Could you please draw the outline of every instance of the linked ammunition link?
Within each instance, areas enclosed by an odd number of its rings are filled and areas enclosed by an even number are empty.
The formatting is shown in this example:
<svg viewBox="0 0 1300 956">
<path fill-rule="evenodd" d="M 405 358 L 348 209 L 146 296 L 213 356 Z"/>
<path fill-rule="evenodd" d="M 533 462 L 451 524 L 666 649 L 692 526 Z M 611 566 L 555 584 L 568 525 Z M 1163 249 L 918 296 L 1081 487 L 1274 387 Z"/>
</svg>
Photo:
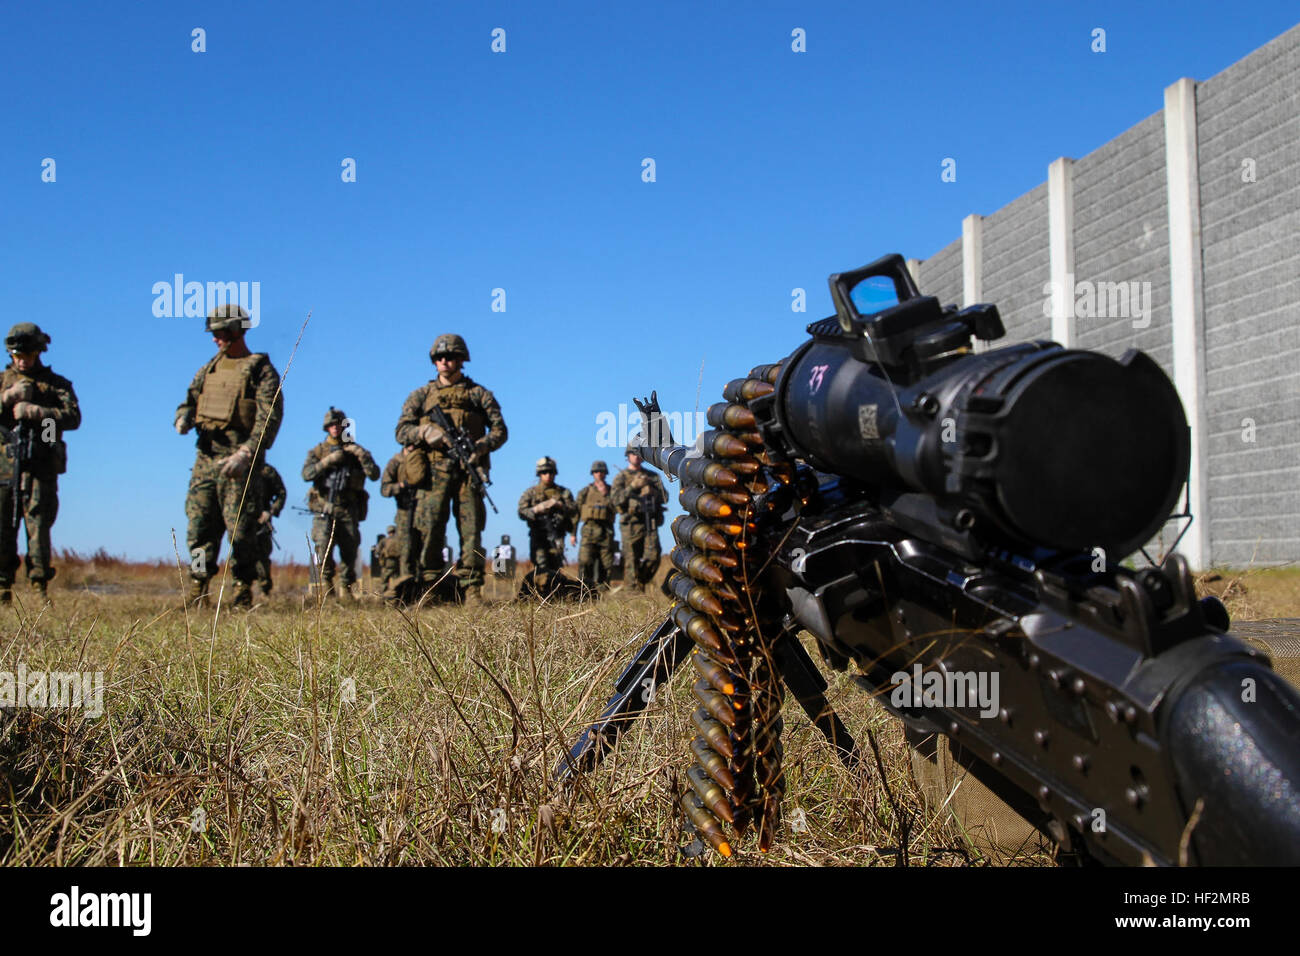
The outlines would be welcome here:
<svg viewBox="0 0 1300 956">
<path fill-rule="evenodd" d="M 666 586 L 677 601 L 673 619 L 696 645 L 689 658 L 698 676 L 691 692 L 700 706 L 691 717 L 697 734 L 689 745 L 695 760 L 686 773 L 689 786 L 680 803 L 698 835 L 724 857 L 734 853 L 727 826 L 741 839 L 751 827 L 757 829 L 759 850 L 767 852 L 779 827 L 781 802 L 785 788 L 781 747 L 783 684 L 772 663 L 767 642 L 779 633 L 778 621 L 763 613 L 764 602 L 757 590 L 758 573 L 766 557 L 756 545 L 757 496 L 768 489 L 770 482 L 788 483 L 789 471 L 767 455 L 752 412 L 745 403 L 772 393 L 780 365 L 764 365 L 725 386 L 725 401 L 709 407 L 706 417 L 713 430 L 703 433 L 697 446 L 703 455 L 682 461 L 673 456 L 671 471 L 683 481 L 679 500 L 686 513 L 672 523 L 675 546 L 669 557 L 675 570 Z"/>
</svg>

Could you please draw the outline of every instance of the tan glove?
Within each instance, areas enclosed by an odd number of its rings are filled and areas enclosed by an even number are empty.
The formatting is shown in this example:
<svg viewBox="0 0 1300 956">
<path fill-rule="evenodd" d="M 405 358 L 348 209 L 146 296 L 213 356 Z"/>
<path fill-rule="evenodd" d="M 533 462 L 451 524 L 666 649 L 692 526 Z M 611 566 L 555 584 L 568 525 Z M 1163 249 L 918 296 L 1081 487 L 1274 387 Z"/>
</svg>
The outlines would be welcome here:
<svg viewBox="0 0 1300 956">
<path fill-rule="evenodd" d="M 362 457 L 362 451 L 361 446 L 352 442 L 342 445 L 342 450 L 346 453 L 351 455 L 359 459 Z"/>
<path fill-rule="evenodd" d="M 474 445 L 474 451 L 471 457 L 471 464 L 476 465 L 482 464 L 487 458 L 490 453 L 485 439 L 478 439 Z"/>
<path fill-rule="evenodd" d="M 342 448 L 338 448 L 320 460 L 321 467 L 328 469 L 334 468 L 341 464 L 345 461 L 346 454 Z"/>
<path fill-rule="evenodd" d="M 225 477 L 242 477 L 247 471 L 253 456 L 246 446 L 239 446 L 235 452 L 223 459 L 221 466 L 221 475 Z"/>
<path fill-rule="evenodd" d="M 19 401 L 13 407 L 12 412 L 15 419 L 26 420 L 37 420 L 48 417 L 52 414 L 50 410 L 26 401 Z"/>
<path fill-rule="evenodd" d="M 539 515 L 553 509 L 561 504 L 561 500 L 557 498 L 549 498 L 536 505 L 533 509 L 534 515 Z"/>
<path fill-rule="evenodd" d="M 440 449 L 447 447 L 445 432 L 441 427 L 430 422 L 421 428 L 419 434 L 420 441 L 429 448 Z"/>
<path fill-rule="evenodd" d="M 187 434 L 193 428 L 193 422 L 191 418 L 188 414 L 181 414 L 175 419 L 174 427 L 177 433 L 181 435 Z"/>
<path fill-rule="evenodd" d="M 23 402 L 30 401 L 32 397 L 33 385 L 30 379 L 22 379 L 0 393 L 0 402 L 7 406 L 17 402 Z"/>
<path fill-rule="evenodd" d="M 269 511 L 262 511 L 258 518 L 258 523 L 263 525 L 268 523 L 271 519 L 271 515 Z"/>
</svg>

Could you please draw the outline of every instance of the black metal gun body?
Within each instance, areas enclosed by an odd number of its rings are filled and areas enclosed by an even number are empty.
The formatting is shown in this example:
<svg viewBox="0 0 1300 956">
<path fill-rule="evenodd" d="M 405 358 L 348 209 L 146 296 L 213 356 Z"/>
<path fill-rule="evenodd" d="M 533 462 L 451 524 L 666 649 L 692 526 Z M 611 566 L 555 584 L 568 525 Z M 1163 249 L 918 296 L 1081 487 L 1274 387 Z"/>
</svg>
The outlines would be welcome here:
<svg viewBox="0 0 1300 956">
<path fill-rule="evenodd" d="M 25 507 L 23 480 L 29 471 L 32 458 L 35 432 L 32 426 L 19 420 L 12 428 L 3 430 L 3 436 L 7 442 L 12 464 L 12 472 L 10 484 L 11 492 L 11 526 L 16 529 L 22 525 Z"/>
<path fill-rule="evenodd" d="M 1181 557 L 1166 563 L 1158 608 L 1150 588 L 1122 567 L 1094 574 L 1086 554 L 991 555 L 976 567 L 962 556 L 899 529 L 851 488 L 833 480 L 820 485 L 775 554 L 770 580 L 786 592 L 793 621 L 816 637 L 829 664 L 856 663 L 859 684 L 907 725 L 913 741 L 944 734 L 978 759 L 971 772 L 1059 844 L 1101 860 L 1131 864 L 1300 862 L 1300 751 L 1292 735 L 1300 724 L 1300 695 L 1269 668 L 1266 656 L 1209 623 Z M 1213 724 L 1238 723 L 1240 727 L 1216 738 L 1205 737 Z M 954 688 L 967 693 L 967 706 L 951 706 Z M 1240 700 L 1248 685 L 1252 702 Z"/>
<path fill-rule="evenodd" d="M 717 850 L 730 854 L 720 819 L 754 813 L 753 782 L 780 801 L 778 720 L 771 706 L 785 684 L 851 764 L 857 751 L 821 697 L 818 676 L 794 635 L 806 630 L 834 669 L 856 668 L 855 681 L 904 722 L 914 747 L 959 746 L 971 773 L 1059 845 L 1089 859 L 1122 864 L 1300 864 L 1300 692 L 1273 672 L 1266 656 L 1229 634 L 1228 614 L 1214 598 L 1197 600 L 1187 563 L 1175 553 L 1160 566 L 1129 571 L 1118 562 L 1150 540 L 1172 513 L 1187 475 L 1189 433 L 1175 389 L 1151 358 L 1132 350 L 1120 360 L 1040 341 L 973 354 L 968 343 L 1004 334 L 996 307 L 944 308 L 918 292 L 899 256 L 830 278 L 837 316 L 808 326 L 812 337 L 786 359 L 729 383 L 694 449 L 671 443 L 654 397 L 640 407 L 647 423 L 636 449 L 644 459 L 682 482 L 683 517 L 674 522 L 675 609 L 621 679 L 611 705 L 560 766 L 564 775 L 591 766 L 641 709 L 636 681 L 659 683 L 686 654 L 687 634 L 704 660 L 700 673 L 743 682 L 733 704 L 753 728 L 728 739 L 706 723 L 726 759 L 698 737 L 692 783 L 699 795 L 727 794 L 714 820 L 687 791 L 682 806 Z M 747 711 L 750 692 L 768 694 L 766 711 Z M 882 285 L 898 304 L 875 307 Z M 717 697 L 705 678 L 700 699 Z"/>
<path fill-rule="evenodd" d="M 498 510 L 487 489 L 491 482 L 487 472 L 482 466 L 474 463 L 473 458 L 475 451 L 474 443 L 462 429 L 454 425 L 441 407 L 436 405 L 429 411 L 429 418 L 443 430 L 447 444 L 447 452 L 467 475 L 476 493 L 481 494 L 492 508 L 495 514 Z"/>
</svg>

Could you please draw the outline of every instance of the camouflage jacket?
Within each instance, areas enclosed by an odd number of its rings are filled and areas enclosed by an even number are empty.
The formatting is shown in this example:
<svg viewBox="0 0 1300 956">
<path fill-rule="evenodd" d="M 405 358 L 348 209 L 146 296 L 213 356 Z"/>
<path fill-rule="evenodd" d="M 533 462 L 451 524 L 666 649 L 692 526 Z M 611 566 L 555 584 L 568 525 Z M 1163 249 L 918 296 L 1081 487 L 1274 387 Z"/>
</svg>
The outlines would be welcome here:
<svg viewBox="0 0 1300 956">
<path fill-rule="evenodd" d="M 278 433 L 283 418 L 283 395 L 278 393 L 280 377 L 265 353 L 252 353 L 240 361 L 244 362 L 235 411 L 238 419 L 224 426 L 210 425 L 199 413 L 199 405 L 209 375 L 214 374 L 225 355 L 220 352 L 199 369 L 189 386 L 185 399 L 177 408 L 175 418 L 183 417 L 196 425 L 198 449 L 207 454 L 228 454 L 241 444 L 260 458 L 270 449 Z"/>
<path fill-rule="evenodd" d="M 613 489 L 607 482 L 605 491 L 601 492 L 594 482 L 581 489 L 576 500 L 579 524 L 590 522 L 612 529 L 615 521 L 616 510 L 612 500 Z"/>
<path fill-rule="evenodd" d="M 22 382 L 29 382 L 29 398 L 24 399 L 42 410 L 41 418 L 27 422 L 34 427 L 32 452 L 33 460 L 28 464 L 32 473 L 44 477 L 63 473 L 66 469 L 66 447 L 62 439 L 63 432 L 77 429 L 81 422 L 81 414 L 78 401 L 71 382 L 47 366 L 39 365 L 27 373 L 20 372 L 11 364 L 0 373 L 0 392 Z M 0 408 L 0 424 L 9 430 L 17 423 L 13 413 L 14 402 Z M 8 458 L 0 455 L 0 473 L 7 477 L 12 473 L 12 461 Z M 53 429 L 51 433 L 48 423 L 52 423 Z"/>
<path fill-rule="evenodd" d="M 344 507 L 355 516 L 366 496 L 364 488 L 366 479 L 374 480 L 380 478 L 380 472 L 370 453 L 360 445 L 349 443 L 356 453 L 344 452 L 343 461 L 336 466 L 324 467 L 321 462 L 335 451 L 344 449 L 344 443 L 334 438 L 328 438 L 308 451 L 302 471 L 303 480 L 313 482 L 308 497 L 309 508 L 314 511 L 324 511 L 329 498 L 328 477 L 339 468 L 345 469 L 347 475 L 342 493 Z"/>
<path fill-rule="evenodd" d="M 612 486 L 611 501 L 615 508 L 622 516 L 622 522 L 636 524 L 642 522 L 640 500 L 641 496 L 651 496 L 659 505 L 666 504 L 669 500 L 668 493 L 659 475 L 643 467 L 637 470 L 628 468 L 621 471 L 614 479 Z M 659 523 L 663 523 L 661 514 Z"/>
<path fill-rule="evenodd" d="M 258 475 L 260 494 L 258 505 L 260 511 L 268 512 L 274 517 L 279 516 L 287 501 L 287 490 L 280 475 L 276 469 L 268 463 L 264 463 L 259 471 Z"/>
<path fill-rule="evenodd" d="M 385 497 L 397 498 L 402 491 L 429 488 L 429 465 L 427 456 L 421 449 L 404 449 L 393 456 L 384 467 L 381 478 L 381 495 Z M 410 501 L 405 506 L 410 507 Z M 403 506 L 399 501 L 399 507 Z"/>
<path fill-rule="evenodd" d="M 435 404 L 442 407 L 453 425 L 462 428 L 483 452 L 482 463 L 485 470 L 490 468 L 490 458 L 487 453 L 496 450 L 506 442 L 508 434 L 498 403 L 492 393 L 463 374 L 455 385 L 445 386 L 435 379 L 411 392 L 405 401 L 395 431 L 397 441 L 402 445 L 415 444 L 427 452 L 430 465 L 441 470 L 449 469 L 451 464 L 444 450 L 429 448 L 418 438 L 423 426 L 430 423 L 429 411 Z"/>
<path fill-rule="evenodd" d="M 520 497 L 518 505 L 518 516 L 532 527 L 542 524 L 548 515 L 559 515 L 551 529 L 557 536 L 572 530 L 576 527 L 577 507 L 571 492 L 566 488 L 557 484 L 546 487 L 539 482 L 525 491 Z M 548 499 L 560 500 L 560 504 L 538 514 L 535 509 L 537 505 Z"/>
</svg>

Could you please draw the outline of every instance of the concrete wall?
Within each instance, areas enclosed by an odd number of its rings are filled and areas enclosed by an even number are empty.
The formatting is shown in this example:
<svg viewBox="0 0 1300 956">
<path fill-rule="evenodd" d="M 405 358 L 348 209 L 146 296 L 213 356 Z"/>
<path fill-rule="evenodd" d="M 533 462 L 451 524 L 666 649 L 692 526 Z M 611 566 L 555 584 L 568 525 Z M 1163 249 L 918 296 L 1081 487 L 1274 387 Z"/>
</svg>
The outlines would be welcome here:
<svg viewBox="0 0 1300 956">
<path fill-rule="evenodd" d="M 957 240 L 926 260 L 920 263 L 919 274 L 914 277 L 920 290 L 927 295 L 933 295 L 939 298 L 941 304 L 961 304 L 962 292 L 962 241 Z"/>
<path fill-rule="evenodd" d="M 1216 562 L 1238 565 L 1296 560 L 1300 555 L 1300 30 L 1296 28 L 1199 86 L 1196 99 L 1202 243 L 1208 470 L 1211 548 Z"/>
<path fill-rule="evenodd" d="M 1165 108 L 1079 160 L 1057 160 L 1045 183 L 987 216 L 967 216 L 959 239 L 915 266 L 921 291 L 960 306 L 971 289 L 999 307 L 1009 334 L 999 345 L 1044 337 L 1118 357 L 1131 347 L 1150 353 L 1177 385 L 1192 429 L 1191 501 L 1197 521 L 1179 548 L 1196 568 L 1300 561 L 1300 31 L 1299 25 L 1204 83 L 1180 81 L 1165 89 Z M 1068 293 L 1053 301 L 1045 290 L 1055 278 Z"/>
<path fill-rule="evenodd" d="M 1050 280 L 1048 240 L 1047 189 L 1044 184 L 985 218 L 983 225 L 983 300 L 997 304 L 1007 331 L 1006 343 L 1051 338 L 1050 321 L 1044 309 L 1045 298 L 1044 289 Z"/>
</svg>

